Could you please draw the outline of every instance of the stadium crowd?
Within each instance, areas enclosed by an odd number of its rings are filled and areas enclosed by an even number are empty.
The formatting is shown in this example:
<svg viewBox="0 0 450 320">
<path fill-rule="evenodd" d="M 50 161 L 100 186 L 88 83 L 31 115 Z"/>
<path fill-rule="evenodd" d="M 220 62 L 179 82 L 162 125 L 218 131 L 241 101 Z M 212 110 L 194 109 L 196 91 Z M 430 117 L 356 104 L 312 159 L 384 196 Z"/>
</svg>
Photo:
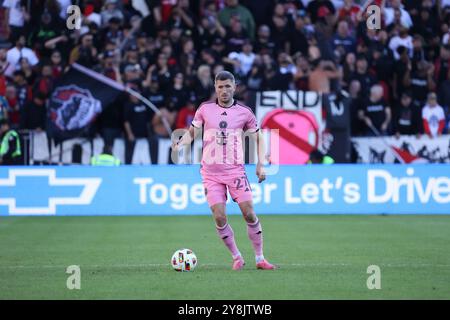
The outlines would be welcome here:
<svg viewBox="0 0 450 320">
<path fill-rule="evenodd" d="M 7 119 L 13 128 L 46 130 L 46 102 L 55 83 L 72 63 L 76 62 L 135 89 L 160 109 L 162 115 L 155 115 L 137 99 L 132 96 L 122 98 L 103 112 L 96 123 L 95 132 L 103 137 L 107 145 L 111 145 L 114 138 L 123 136 L 129 143 L 140 137 L 167 137 L 168 133 L 160 117 L 166 117 L 173 129 L 189 126 L 197 106 L 203 101 L 214 98 L 213 75 L 223 69 L 231 71 L 236 75 L 238 86 L 235 98 L 246 102 L 252 91 L 275 90 L 308 90 L 328 93 L 346 90 L 352 98 L 352 135 L 374 135 L 376 131 L 386 135 L 413 134 L 427 134 L 433 137 L 448 132 L 450 119 L 450 0 L 375 0 L 368 3 L 382 6 L 380 29 L 368 29 L 366 7 L 353 0 L 336 1 L 322 0 L 159 0 L 135 1 L 134 7 L 131 0 L 0 0 L 2 28 L 5 38 L 0 45 L 0 118 Z M 83 16 L 81 30 L 69 30 L 66 24 L 68 17 L 66 9 L 72 3 L 80 6 Z"/>
</svg>

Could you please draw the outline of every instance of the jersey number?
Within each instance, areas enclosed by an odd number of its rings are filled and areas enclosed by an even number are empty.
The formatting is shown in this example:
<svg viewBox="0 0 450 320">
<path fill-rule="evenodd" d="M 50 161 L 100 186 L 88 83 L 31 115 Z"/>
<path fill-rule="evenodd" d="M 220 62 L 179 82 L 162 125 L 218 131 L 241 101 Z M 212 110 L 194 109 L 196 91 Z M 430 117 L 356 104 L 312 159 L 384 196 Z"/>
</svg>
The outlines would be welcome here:
<svg viewBox="0 0 450 320">
<path fill-rule="evenodd" d="M 244 187 L 246 188 L 246 191 L 251 190 L 251 187 L 246 176 L 241 176 L 243 177 L 237 178 L 234 181 L 234 183 L 237 191 Z"/>
</svg>

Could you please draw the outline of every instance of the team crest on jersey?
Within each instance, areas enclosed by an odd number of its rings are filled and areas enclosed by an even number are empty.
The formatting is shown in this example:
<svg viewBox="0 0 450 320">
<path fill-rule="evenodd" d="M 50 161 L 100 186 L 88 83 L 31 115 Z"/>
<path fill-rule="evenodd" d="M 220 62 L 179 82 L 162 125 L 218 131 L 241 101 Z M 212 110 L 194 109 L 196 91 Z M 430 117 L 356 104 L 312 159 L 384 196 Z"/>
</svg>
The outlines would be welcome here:
<svg viewBox="0 0 450 320">
<path fill-rule="evenodd" d="M 63 86 L 56 89 L 51 97 L 52 103 L 50 114 L 52 120 L 59 129 L 64 130 L 76 130 L 84 127 L 94 120 L 97 115 L 102 111 L 101 102 L 93 97 L 90 90 L 81 88 L 75 85 L 70 85 L 68 86 Z"/>
<path fill-rule="evenodd" d="M 219 127 L 222 129 L 223 129 L 227 128 L 228 124 L 226 121 L 222 121 L 219 123 Z"/>
</svg>

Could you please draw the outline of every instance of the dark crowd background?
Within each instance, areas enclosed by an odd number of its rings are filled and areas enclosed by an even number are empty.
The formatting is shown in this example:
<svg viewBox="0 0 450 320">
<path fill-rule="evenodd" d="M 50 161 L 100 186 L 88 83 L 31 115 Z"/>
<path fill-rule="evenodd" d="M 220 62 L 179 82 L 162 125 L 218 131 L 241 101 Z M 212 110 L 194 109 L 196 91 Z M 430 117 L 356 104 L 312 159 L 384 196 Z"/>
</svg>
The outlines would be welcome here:
<svg viewBox="0 0 450 320">
<path fill-rule="evenodd" d="M 152 102 L 162 112 L 158 116 L 133 96 L 124 96 L 102 112 L 90 134 L 102 136 L 108 146 L 115 138 L 122 137 L 131 142 L 141 137 L 169 137 L 160 115 L 166 117 L 172 129 L 188 127 L 199 103 L 214 98 L 213 75 L 222 70 L 232 71 L 237 79 L 236 99 L 247 102 L 252 92 L 270 90 L 307 90 L 329 93 L 345 90 L 351 96 L 351 136 L 370 136 L 378 132 L 383 135 L 424 134 L 434 137 L 448 132 L 450 119 L 450 0 L 368 1 L 382 7 L 380 29 L 368 29 L 366 23 L 369 16 L 358 1 L 298 0 L 174 0 L 136 1 L 133 7 L 131 0 L 33 0 L 0 0 L 0 118 L 7 119 L 12 128 L 46 131 L 46 102 L 55 84 L 71 64 L 76 62 L 135 89 Z M 66 9 L 72 3 L 80 6 L 83 16 L 81 30 L 68 30 Z"/>
</svg>

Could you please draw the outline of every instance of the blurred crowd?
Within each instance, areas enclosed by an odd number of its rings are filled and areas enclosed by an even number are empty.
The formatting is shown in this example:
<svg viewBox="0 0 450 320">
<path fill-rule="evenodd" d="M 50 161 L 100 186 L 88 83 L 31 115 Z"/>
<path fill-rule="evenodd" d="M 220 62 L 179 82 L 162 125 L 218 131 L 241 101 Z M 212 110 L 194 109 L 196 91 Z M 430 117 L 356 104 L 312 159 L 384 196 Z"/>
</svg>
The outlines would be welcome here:
<svg viewBox="0 0 450 320">
<path fill-rule="evenodd" d="M 0 118 L 7 118 L 14 128 L 45 130 L 46 116 L 46 102 L 55 83 L 71 63 L 76 62 L 135 89 L 160 109 L 161 115 L 155 115 L 137 98 L 125 96 L 105 110 L 96 122 L 95 133 L 101 135 L 109 145 L 115 137 L 122 137 L 131 142 L 140 137 L 167 137 L 168 133 L 161 119 L 162 114 L 174 129 L 189 126 L 196 108 L 202 101 L 214 99 L 213 75 L 223 69 L 234 72 L 238 83 L 236 98 L 246 102 L 252 92 L 267 90 L 307 90 L 330 93 L 346 90 L 352 98 L 352 135 L 371 135 L 428 134 L 431 138 L 448 132 L 450 116 L 450 0 L 374 0 L 362 5 L 357 1 L 299 0 L 82 0 L 0 0 L 3 40 L 0 44 Z M 72 4 L 80 5 L 82 15 L 81 29 L 69 30 L 67 7 Z M 380 29 L 368 29 L 366 23 L 369 16 L 365 8 L 372 3 L 381 7 Z"/>
</svg>

